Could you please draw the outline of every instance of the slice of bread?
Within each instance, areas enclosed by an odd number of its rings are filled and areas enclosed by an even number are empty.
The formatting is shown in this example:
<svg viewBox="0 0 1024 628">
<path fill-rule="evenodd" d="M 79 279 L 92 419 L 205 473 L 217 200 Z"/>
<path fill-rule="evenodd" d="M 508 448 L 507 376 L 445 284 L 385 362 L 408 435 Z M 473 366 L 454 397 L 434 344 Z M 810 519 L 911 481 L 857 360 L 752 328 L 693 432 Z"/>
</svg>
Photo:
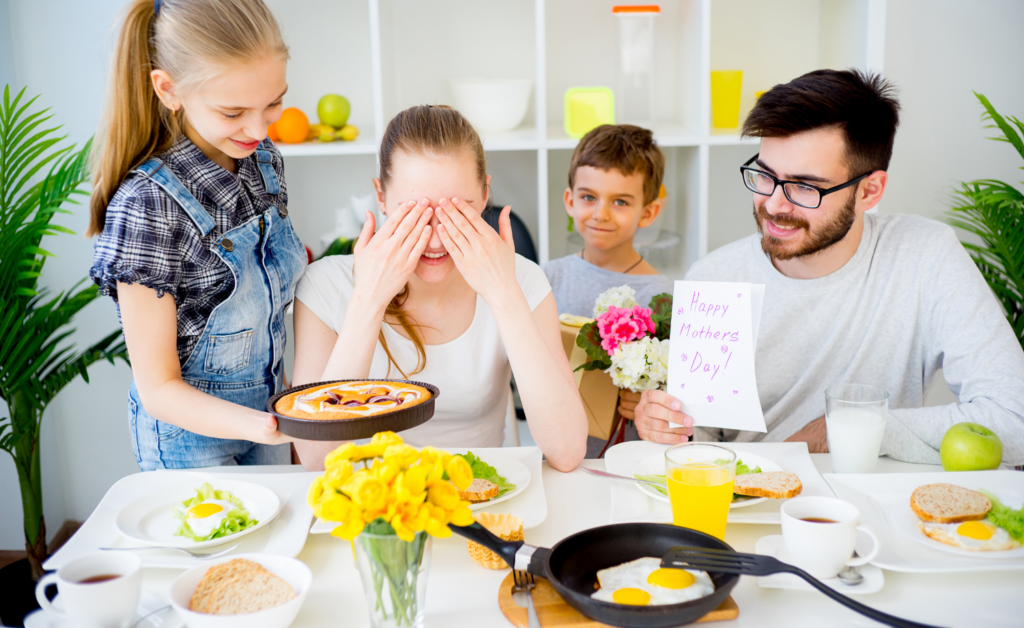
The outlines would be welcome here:
<svg viewBox="0 0 1024 628">
<path fill-rule="evenodd" d="M 267 571 L 258 563 L 245 559 L 235 559 L 211 567 L 203 577 L 190 599 L 189 610 L 204 612 L 213 591 L 224 581 L 244 572 L 263 572 Z"/>
<path fill-rule="evenodd" d="M 957 523 L 967 521 L 984 519 L 992 507 L 991 501 L 984 495 L 976 491 L 947 483 L 937 483 L 919 486 L 911 495 L 910 505 L 914 512 L 924 521 L 940 523 Z"/>
<path fill-rule="evenodd" d="M 280 578 L 266 571 L 246 570 L 224 580 L 212 592 L 204 612 L 217 615 L 234 615 L 252 613 L 286 603 L 296 597 L 290 585 Z"/>
<path fill-rule="evenodd" d="M 753 473 L 736 476 L 734 482 L 734 493 L 748 496 L 765 497 L 773 499 L 782 499 L 789 498 L 799 495 L 803 489 L 800 479 L 795 473 L 783 471 L 771 472 Z"/>
<path fill-rule="evenodd" d="M 499 492 L 498 486 L 491 481 L 477 478 L 465 490 L 460 492 L 460 497 L 472 503 L 478 503 L 486 501 L 497 496 Z"/>
</svg>

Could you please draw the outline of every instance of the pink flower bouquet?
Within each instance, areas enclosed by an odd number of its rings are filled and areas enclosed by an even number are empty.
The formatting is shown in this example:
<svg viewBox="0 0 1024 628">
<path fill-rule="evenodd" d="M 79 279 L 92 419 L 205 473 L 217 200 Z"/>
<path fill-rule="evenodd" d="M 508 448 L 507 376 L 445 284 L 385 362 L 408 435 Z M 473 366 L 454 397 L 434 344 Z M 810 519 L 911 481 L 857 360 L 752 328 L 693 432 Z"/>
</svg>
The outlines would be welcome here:
<svg viewBox="0 0 1024 628">
<path fill-rule="evenodd" d="M 584 349 L 591 360 L 578 368 L 586 370 L 602 370 L 610 374 L 616 386 L 638 392 L 657 387 L 667 380 L 668 337 L 671 318 L 672 296 L 666 293 L 655 296 L 647 309 L 636 304 L 634 290 L 625 285 L 607 291 L 598 298 L 594 313 L 596 320 L 583 326 L 576 340 L 578 346 Z"/>
</svg>

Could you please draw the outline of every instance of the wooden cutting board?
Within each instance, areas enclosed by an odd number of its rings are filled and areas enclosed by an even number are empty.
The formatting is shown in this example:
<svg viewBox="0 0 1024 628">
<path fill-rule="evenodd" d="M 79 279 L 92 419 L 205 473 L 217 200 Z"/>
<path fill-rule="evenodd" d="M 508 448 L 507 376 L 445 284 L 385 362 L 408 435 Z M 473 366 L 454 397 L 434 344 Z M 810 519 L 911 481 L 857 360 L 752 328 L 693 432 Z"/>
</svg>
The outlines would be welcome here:
<svg viewBox="0 0 1024 628">
<path fill-rule="evenodd" d="M 612 628 L 605 624 L 594 621 L 581 614 L 564 601 L 546 579 L 535 576 L 536 586 L 533 592 L 534 603 L 541 625 L 547 628 L 558 628 L 570 626 L 574 628 Z M 517 628 L 528 628 L 528 613 L 526 608 L 518 606 L 512 599 L 514 584 L 513 574 L 511 570 L 502 583 L 499 592 L 498 599 L 503 615 Z M 694 623 L 700 623 L 736 619 L 740 610 L 730 595 L 719 607 Z"/>
</svg>

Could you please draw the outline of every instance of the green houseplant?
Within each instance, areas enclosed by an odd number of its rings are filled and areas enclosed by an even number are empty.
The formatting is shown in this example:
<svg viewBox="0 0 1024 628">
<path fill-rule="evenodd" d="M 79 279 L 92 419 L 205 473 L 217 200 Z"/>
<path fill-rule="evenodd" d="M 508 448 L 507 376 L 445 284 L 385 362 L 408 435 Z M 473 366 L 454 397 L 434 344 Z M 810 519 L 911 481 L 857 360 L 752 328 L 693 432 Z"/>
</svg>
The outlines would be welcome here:
<svg viewBox="0 0 1024 628">
<path fill-rule="evenodd" d="M 963 243 L 987 282 L 1003 306 L 1008 320 L 1020 344 L 1024 349 L 1024 192 L 1010 184 L 997 180 L 984 179 L 963 183 L 955 193 L 955 200 L 947 219 L 950 224 L 976 236 L 983 244 Z M 1001 136 L 989 139 L 1007 142 L 1024 158 L 1024 122 L 1012 116 L 1005 117 L 999 114 L 984 95 L 974 92 L 985 111 L 981 119 L 993 122 L 985 128 L 1000 129 Z"/>
<path fill-rule="evenodd" d="M 8 417 L 0 415 L 0 448 L 12 455 L 17 471 L 24 512 L 24 533 L 33 579 L 39 579 L 46 556 L 46 534 L 43 514 L 40 457 L 40 428 L 43 411 L 56 394 L 79 375 L 88 382 L 88 367 L 98 360 L 128 359 L 120 329 L 80 352 L 69 341 L 75 330 L 69 327 L 76 314 L 100 295 L 95 285 L 82 286 L 84 279 L 65 291 L 54 293 L 38 284 L 47 257 L 53 254 L 41 248 L 43 236 L 74 233 L 52 221 L 61 213 L 70 213 L 61 207 L 88 193 L 81 189 L 88 179 L 89 142 L 77 152 L 74 145 L 60 145 L 67 136 L 57 136 L 58 127 L 45 128 L 48 110 L 30 111 L 36 97 L 23 102 L 24 89 L 12 100 L 8 85 L 0 105 L 0 339 L 0 396 L 6 404 Z"/>
</svg>

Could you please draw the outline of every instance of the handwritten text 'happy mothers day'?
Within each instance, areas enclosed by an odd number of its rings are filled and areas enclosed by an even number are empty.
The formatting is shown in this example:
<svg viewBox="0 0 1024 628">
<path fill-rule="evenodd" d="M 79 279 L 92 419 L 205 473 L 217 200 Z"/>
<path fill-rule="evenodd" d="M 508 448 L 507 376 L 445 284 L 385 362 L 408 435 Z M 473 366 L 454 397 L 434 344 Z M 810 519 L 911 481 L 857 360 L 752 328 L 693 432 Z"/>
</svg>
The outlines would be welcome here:
<svg viewBox="0 0 1024 628">
<path fill-rule="evenodd" d="M 754 369 L 754 354 L 757 326 L 752 319 L 753 310 L 759 315 L 764 288 L 743 283 L 721 282 L 676 282 L 675 287 L 669 363 L 668 392 L 682 401 L 683 411 L 693 417 L 696 425 L 737 429 L 751 429 L 764 431 L 764 422 L 757 393 Z"/>
</svg>

